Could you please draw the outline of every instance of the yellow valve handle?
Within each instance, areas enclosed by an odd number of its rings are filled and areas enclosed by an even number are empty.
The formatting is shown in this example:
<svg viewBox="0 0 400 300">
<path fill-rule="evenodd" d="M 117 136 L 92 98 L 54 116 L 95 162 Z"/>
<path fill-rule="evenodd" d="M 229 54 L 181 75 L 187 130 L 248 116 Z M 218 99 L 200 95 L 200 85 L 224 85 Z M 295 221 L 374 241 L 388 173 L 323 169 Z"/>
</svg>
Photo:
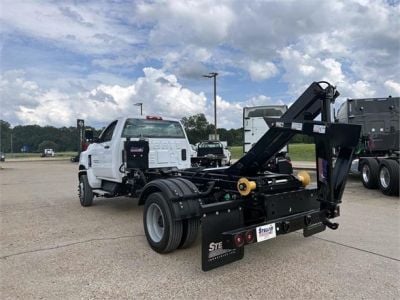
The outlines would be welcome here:
<svg viewBox="0 0 400 300">
<path fill-rule="evenodd" d="M 303 186 L 306 186 L 310 184 L 311 180 L 309 173 L 305 171 L 300 171 L 297 175 L 298 180 L 301 182 L 302 182 Z"/>
<path fill-rule="evenodd" d="M 239 193 L 243 196 L 246 196 L 250 194 L 250 192 L 256 189 L 256 182 L 254 181 L 250 181 L 246 178 L 240 178 L 237 183 L 237 189 Z"/>
</svg>

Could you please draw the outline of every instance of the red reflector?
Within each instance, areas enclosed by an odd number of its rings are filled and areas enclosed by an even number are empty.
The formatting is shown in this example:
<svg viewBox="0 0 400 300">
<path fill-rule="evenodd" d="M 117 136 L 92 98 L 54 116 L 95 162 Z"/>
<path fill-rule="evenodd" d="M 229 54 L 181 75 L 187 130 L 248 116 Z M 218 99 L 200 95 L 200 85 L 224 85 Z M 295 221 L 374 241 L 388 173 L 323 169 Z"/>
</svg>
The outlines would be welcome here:
<svg viewBox="0 0 400 300">
<path fill-rule="evenodd" d="M 254 241 L 254 232 L 252 231 L 248 231 L 245 233 L 245 237 L 246 243 L 253 243 Z"/>
<path fill-rule="evenodd" d="M 236 247 L 242 247 L 244 244 L 244 239 L 243 234 L 239 233 L 238 235 L 237 233 L 234 237 L 234 242 Z"/>
<path fill-rule="evenodd" d="M 146 116 L 146 119 L 151 120 L 162 120 L 162 117 L 158 116 Z"/>
</svg>

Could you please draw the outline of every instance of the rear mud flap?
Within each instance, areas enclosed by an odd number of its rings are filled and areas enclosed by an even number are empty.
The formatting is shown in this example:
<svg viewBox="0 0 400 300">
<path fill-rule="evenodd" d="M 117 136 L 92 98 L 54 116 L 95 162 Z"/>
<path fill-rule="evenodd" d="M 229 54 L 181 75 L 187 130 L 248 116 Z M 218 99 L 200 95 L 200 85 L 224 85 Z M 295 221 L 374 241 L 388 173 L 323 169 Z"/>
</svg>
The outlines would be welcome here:
<svg viewBox="0 0 400 300">
<path fill-rule="evenodd" d="M 202 221 L 202 270 L 207 271 L 230 263 L 242 259 L 244 255 L 244 247 L 233 249 L 223 249 L 223 232 L 229 231 L 243 226 L 243 215 L 241 210 L 237 209 L 232 210 L 225 210 L 225 211 L 209 213 L 201 219 Z"/>
</svg>

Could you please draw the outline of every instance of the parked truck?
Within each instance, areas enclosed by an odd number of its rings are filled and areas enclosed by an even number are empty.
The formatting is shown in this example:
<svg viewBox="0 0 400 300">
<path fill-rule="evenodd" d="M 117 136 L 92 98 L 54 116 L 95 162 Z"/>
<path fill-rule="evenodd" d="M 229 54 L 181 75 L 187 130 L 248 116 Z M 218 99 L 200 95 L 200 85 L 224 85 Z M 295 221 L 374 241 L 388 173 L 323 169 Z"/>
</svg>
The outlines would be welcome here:
<svg viewBox="0 0 400 300">
<path fill-rule="evenodd" d="M 118 119 L 113 121 L 87 149 L 81 153 L 79 167 L 79 198 L 82 206 L 92 206 L 94 197 L 130 196 L 139 198 L 138 203 L 144 206 L 143 219 L 144 231 L 150 247 L 156 252 L 165 253 L 190 246 L 196 239 L 201 223 L 202 241 L 202 269 L 206 271 L 242 259 L 246 245 L 265 241 L 295 231 L 302 230 L 305 237 L 324 231 L 326 227 L 335 230 L 339 225 L 331 220 L 340 215 L 340 205 L 348 173 L 360 132 L 360 125 L 335 123 L 331 121 L 331 105 L 339 94 L 333 86 L 325 82 L 314 82 L 280 118 L 267 119 L 269 129 L 241 159 L 230 166 L 216 168 L 190 167 L 190 145 L 181 123 L 177 120 L 152 116 Z M 263 171 L 262 166 L 284 147 L 297 133 L 314 137 L 316 148 L 316 182 L 310 185 L 310 175 L 303 171 L 295 175 Z M 335 148 L 339 149 L 335 162 L 333 152 Z M 314 119 L 321 114 L 320 122 Z"/>
<path fill-rule="evenodd" d="M 247 153 L 261 138 L 270 128 L 267 121 L 270 118 L 279 118 L 287 111 L 288 107 L 285 105 L 265 105 L 265 106 L 243 107 L 243 135 L 244 139 L 243 144 L 243 153 Z M 268 161 L 264 163 L 263 169 L 268 171 L 291 174 L 293 170 L 290 158 L 287 154 L 288 152 L 288 145 L 286 145 Z"/>
<path fill-rule="evenodd" d="M 247 153 L 255 144 L 265 133 L 270 128 L 264 118 L 279 118 L 287 111 L 288 107 L 285 105 L 264 105 L 266 106 L 261 106 L 243 107 L 243 128 L 244 134 L 243 153 Z M 287 145 L 280 152 L 287 152 Z"/>
<path fill-rule="evenodd" d="M 196 156 L 193 156 L 191 159 L 192 166 L 217 167 L 222 166 L 226 166 L 230 165 L 231 161 L 231 154 L 227 147 L 227 144 L 220 141 L 208 140 L 210 141 L 203 141 L 197 144 L 196 151 Z"/>
<path fill-rule="evenodd" d="M 374 189 L 379 188 L 384 194 L 398 196 L 399 192 L 399 137 L 400 133 L 399 128 L 399 109 L 400 97 L 389 97 L 385 98 L 349 99 L 340 106 L 336 117 L 336 121 L 349 124 L 357 124 L 361 126 L 361 136 L 351 171 L 361 174 L 360 178 L 364 186 L 369 189 Z"/>
</svg>

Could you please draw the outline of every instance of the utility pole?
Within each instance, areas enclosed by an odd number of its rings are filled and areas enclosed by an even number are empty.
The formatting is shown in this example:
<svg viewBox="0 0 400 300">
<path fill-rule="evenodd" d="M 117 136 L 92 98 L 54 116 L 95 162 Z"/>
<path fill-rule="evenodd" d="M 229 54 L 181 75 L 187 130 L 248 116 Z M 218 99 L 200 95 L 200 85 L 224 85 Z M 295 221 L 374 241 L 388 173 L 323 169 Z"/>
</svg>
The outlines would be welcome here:
<svg viewBox="0 0 400 300">
<path fill-rule="evenodd" d="M 214 133 L 215 135 L 215 139 L 217 139 L 217 109 L 216 92 L 216 78 L 218 75 L 219 74 L 215 72 L 211 72 L 207 75 L 203 75 L 203 77 L 209 78 L 213 78 L 214 88 L 214 121 L 215 129 Z"/>
<path fill-rule="evenodd" d="M 137 103 L 133 104 L 136 106 L 140 106 L 140 115 L 143 115 L 142 106 L 143 108 L 143 103 Z"/>
<path fill-rule="evenodd" d="M 11 156 L 13 156 L 13 134 L 11 131 L 11 136 L 10 143 L 11 145 L 10 144 L 11 148 Z"/>
</svg>

